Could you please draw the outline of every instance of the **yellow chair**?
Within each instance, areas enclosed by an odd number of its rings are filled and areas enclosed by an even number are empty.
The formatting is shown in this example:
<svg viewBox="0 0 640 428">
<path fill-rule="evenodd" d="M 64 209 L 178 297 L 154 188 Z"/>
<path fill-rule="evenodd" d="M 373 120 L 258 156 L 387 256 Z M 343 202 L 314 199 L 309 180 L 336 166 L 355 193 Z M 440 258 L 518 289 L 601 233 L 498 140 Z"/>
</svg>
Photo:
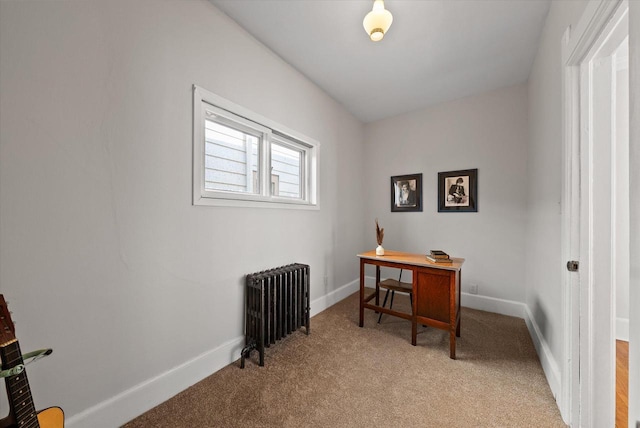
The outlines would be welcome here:
<svg viewBox="0 0 640 428">
<path fill-rule="evenodd" d="M 392 309 L 393 302 L 394 296 L 396 291 L 408 294 L 410 299 L 411 307 L 412 311 L 412 297 L 413 287 L 411 283 L 401 282 L 402 274 L 402 269 L 400 269 L 399 277 L 398 280 L 392 279 L 385 279 L 379 283 L 379 287 L 386 289 L 386 292 L 382 307 L 385 307 L 386 305 L 389 294 L 391 291 L 391 299 L 389 309 Z M 378 323 L 380 323 L 381 319 L 383 313 L 381 311 L 379 315 Z"/>
</svg>

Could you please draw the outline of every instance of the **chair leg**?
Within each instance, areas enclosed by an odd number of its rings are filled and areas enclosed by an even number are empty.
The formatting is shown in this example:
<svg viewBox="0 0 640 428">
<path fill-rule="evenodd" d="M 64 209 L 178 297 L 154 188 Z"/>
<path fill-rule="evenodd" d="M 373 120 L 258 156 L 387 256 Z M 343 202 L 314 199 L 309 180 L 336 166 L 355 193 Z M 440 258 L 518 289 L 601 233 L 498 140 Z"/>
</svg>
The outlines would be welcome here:
<svg viewBox="0 0 640 428">
<path fill-rule="evenodd" d="M 382 307 L 384 308 L 386 304 L 389 293 L 390 290 L 388 289 L 387 288 L 386 292 Z M 382 314 L 382 312 L 380 312 L 379 315 L 378 323 L 380 323 Z M 393 293 L 392 295 L 392 301 L 393 299 Z"/>
</svg>

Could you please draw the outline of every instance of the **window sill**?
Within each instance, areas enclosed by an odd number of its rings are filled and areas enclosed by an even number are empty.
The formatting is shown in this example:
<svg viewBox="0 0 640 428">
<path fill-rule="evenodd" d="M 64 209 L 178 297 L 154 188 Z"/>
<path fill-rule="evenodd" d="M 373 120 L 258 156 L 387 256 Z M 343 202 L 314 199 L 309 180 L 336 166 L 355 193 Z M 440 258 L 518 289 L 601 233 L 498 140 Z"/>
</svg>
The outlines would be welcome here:
<svg viewBox="0 0 640 428">
<path fill-rule="evenodd" d="M 228 207 L 261 208 L 293 209 L 298 210 L 319 210 L 320 208 L 318 204 L 308 204 L 303 202 L 272 200 L 258 200 L 236 199 L 214 198 L 208 198 L 200 197 L 198 198 L 194 198 L 193 205 L 196 206 L 209 206 Z"/>
</svg>

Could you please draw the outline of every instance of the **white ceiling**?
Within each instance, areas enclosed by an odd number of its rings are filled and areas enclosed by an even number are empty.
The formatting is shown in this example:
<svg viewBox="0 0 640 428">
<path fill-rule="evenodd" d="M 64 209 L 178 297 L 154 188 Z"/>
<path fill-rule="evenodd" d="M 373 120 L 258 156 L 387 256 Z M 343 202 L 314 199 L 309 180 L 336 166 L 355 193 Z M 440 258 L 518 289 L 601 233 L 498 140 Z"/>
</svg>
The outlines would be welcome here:
<svg viewBox="0 0 640 428">
<path fill-rule="evenodd" d="M 374 3 L 369 0 L 209 0 L 265 45 L 323 89 L 362 121 L 369 122 L 426 107 L 435 104 L 527 81 L 537 49 L 539 39 L 551 0 L 385 0 L 385 6 L 393 15 L 393 24 L 381 42 L 371 42 L 362 25 L 362 20 Z"/>
</svg>

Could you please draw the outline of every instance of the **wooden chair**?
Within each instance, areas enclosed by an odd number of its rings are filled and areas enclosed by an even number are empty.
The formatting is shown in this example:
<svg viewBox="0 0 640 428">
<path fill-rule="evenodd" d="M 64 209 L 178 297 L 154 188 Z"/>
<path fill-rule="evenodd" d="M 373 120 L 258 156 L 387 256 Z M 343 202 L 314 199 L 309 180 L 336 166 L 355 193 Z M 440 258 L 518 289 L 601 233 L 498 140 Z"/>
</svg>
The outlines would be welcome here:
<svg viewBox="0 0 640 428">
<path fill-rule="evenodd" d="M 410 299 L 412 310 L 412 297 L 413 287 L 411 283 L 401 282 L 402 274 L 402 269 L 400 269 L 399 277 L 398 280 L 392 279 L 386 279 L 380 282 L 379 285 L 380 288 L 385 288 L 386 292 L 382 307 L 385 307 L 390 291 L 391 293 L 391 299 L 389 309 L 392 308 L 394 296 L 396 291 L 408 294 Z M 379 315 L 378 323 L 380 323 L 381 319 L 383 313 L 381 311 Z"/>
</svg>

